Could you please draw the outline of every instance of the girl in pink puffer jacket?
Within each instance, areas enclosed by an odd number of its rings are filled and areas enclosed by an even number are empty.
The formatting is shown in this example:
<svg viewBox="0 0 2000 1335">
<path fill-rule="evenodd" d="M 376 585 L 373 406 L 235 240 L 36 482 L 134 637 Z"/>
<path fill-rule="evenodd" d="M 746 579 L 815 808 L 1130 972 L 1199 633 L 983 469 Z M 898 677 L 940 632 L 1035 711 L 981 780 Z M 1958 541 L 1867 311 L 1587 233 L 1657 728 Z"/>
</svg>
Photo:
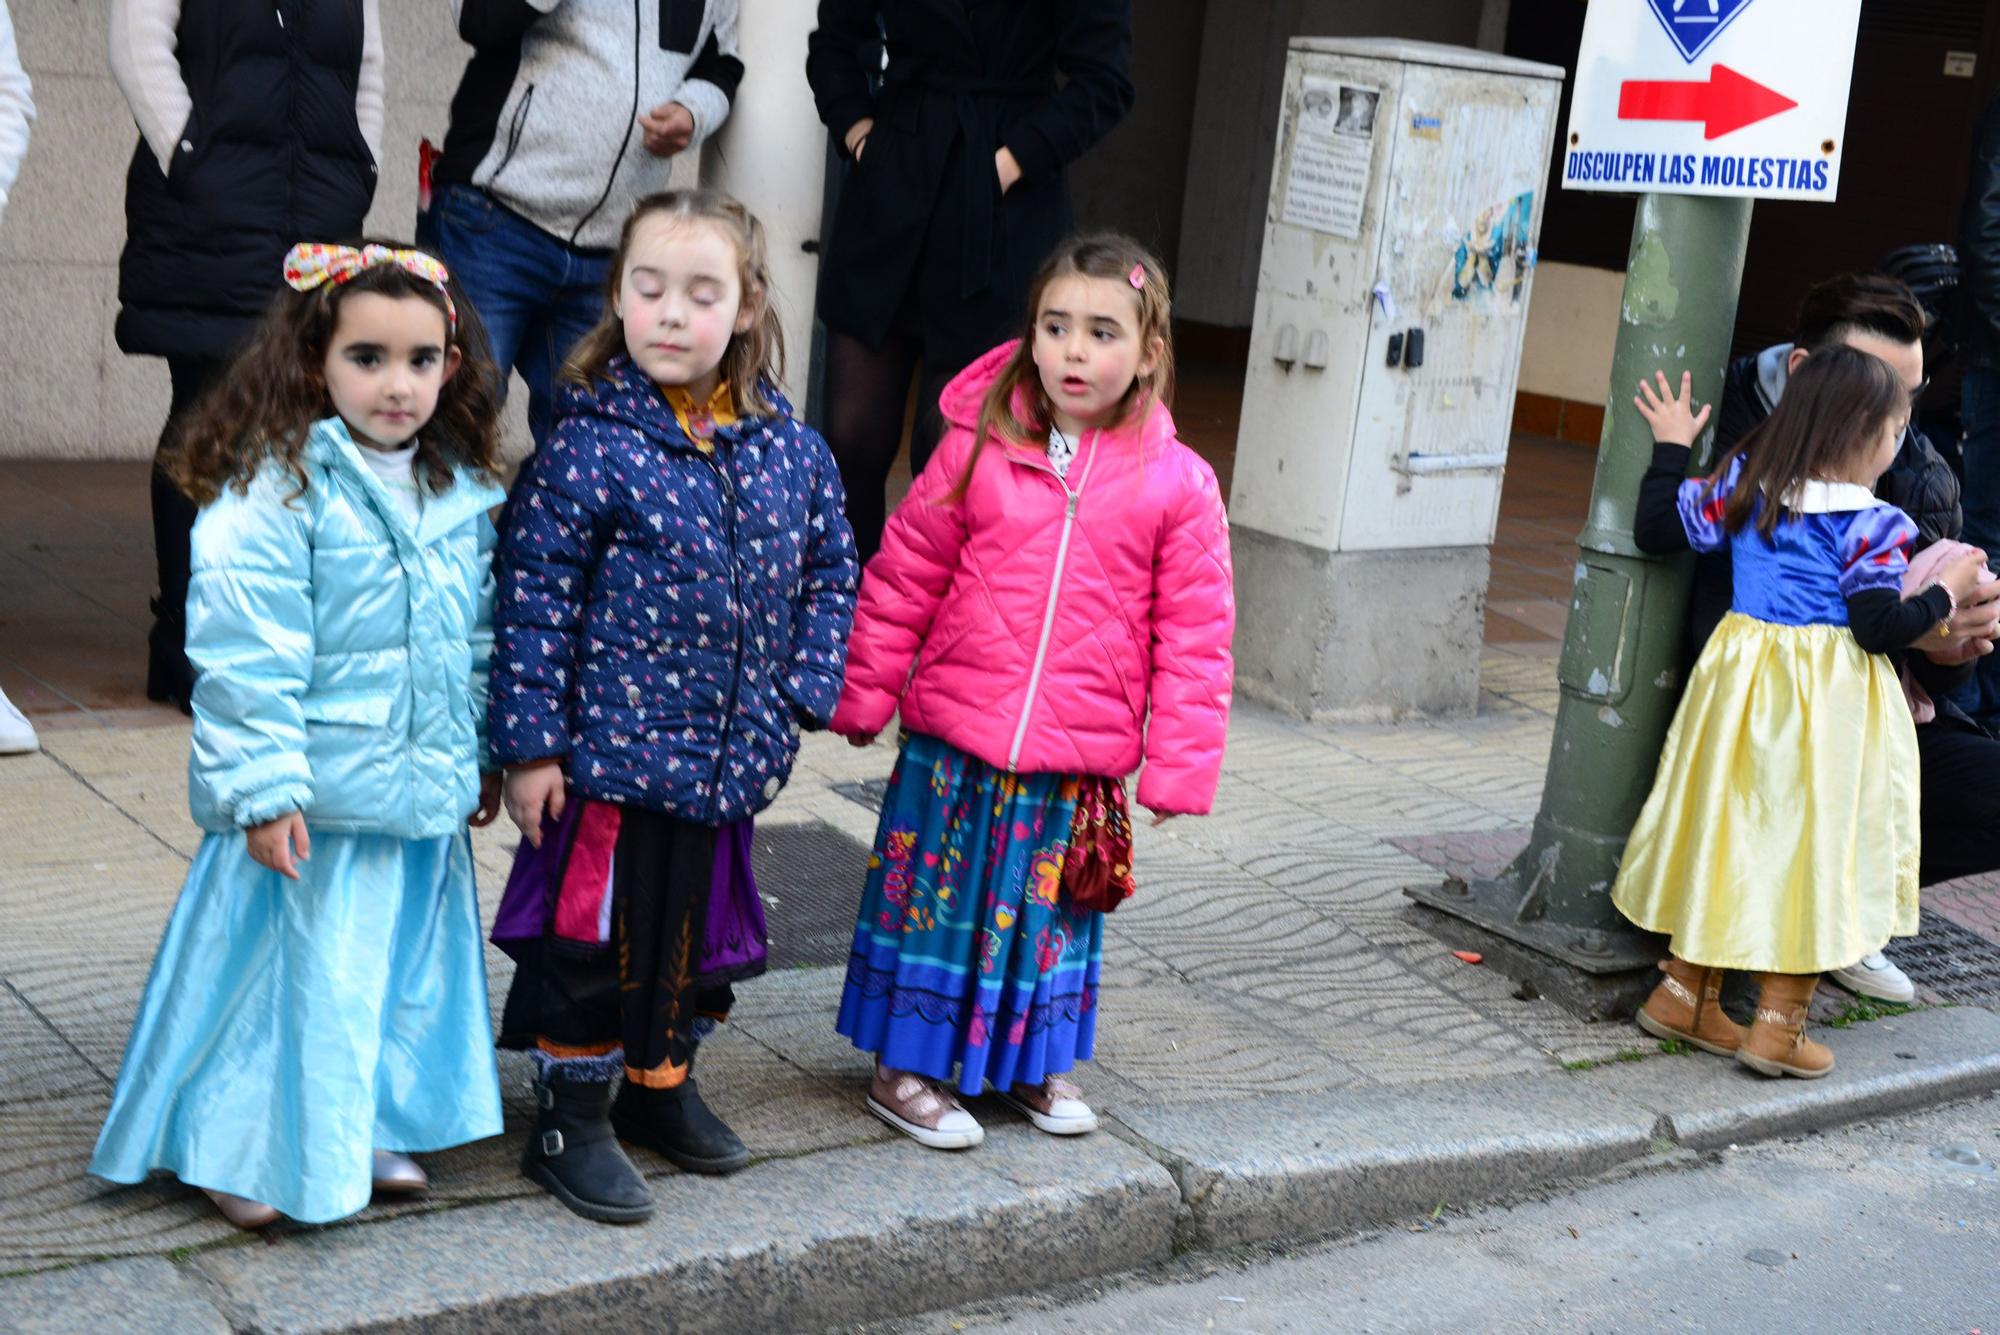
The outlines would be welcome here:
<svg viewBox="0 0 2000 1335">
<path fill-rule="evenodd" d="M 1033 323 L 1023 339 L 994 349 L 951 382 L 940 399 L 949 432 L 889 525 L 862 581 L 844 691 L 830 727 L 865 747 L 899 711 L 906 737 L 888 786 L 858 920 L 837 1029 L 878 1059 L 867 1106 L 884 1120 L 932 1148 L 971 1148 L 984 1134 L 944 1084 L 977 1095 L 990 1083 L 1045 1132 L 1076 1135 L 1096 1128 L 1096 1116 L 1062 1074 L 1093 1053 L 1103 913 L 1131 890 L 1130 837 L 1122 780 L 1144 762 L 1136 796 L 1155 821 L 1209 810 L 1219 777 L 1231 691 L 1233 603 L 1226 518 L 1213 471 L 1177 438 L 1166 401 L 1172 377 L 1169 292 L 1158 262 L 1127 237 L 1097 236 L 1068 241 L 1045 265 L 1028 294 Z"/>
</svg>

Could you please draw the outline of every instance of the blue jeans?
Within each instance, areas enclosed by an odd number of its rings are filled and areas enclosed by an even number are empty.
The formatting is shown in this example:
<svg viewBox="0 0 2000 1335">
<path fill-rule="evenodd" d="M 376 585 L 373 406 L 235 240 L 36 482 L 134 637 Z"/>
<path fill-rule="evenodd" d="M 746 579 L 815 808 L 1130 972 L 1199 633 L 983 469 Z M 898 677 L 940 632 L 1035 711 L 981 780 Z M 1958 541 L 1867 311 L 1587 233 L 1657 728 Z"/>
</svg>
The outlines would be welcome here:
<svg viewBox="0 0 2000 1335">
<path fill-rule="evenodd" d="M 1960 389 L 1963 436 L 1963 484 L 1964 540 L 1987 551 L 1991 563 L 2000 564 L 2000 367 L 1968 366 Z M 2000 653 L 1979 659 L 1970 682 L 1954 696 L 1957 704 L 1988 729 L 2000 722 Z"/>
<path fill-rule="evenodd" d="M 429 212 L 418 215 L 417 243 L 438 255 L 456 277 L 484 327 L 492 357 L 501 374 L 503 395 L 507 369 L 518 370 L 529 391 L 529 426 L 538 449 L 553 423 L 554 381 L 571 349 L 595 326 L 606 305 L 604 288 L 610 255 L 571 247 L 496 203 L 484 190 L 454 183 L 438 189 Z"/>
</svg>

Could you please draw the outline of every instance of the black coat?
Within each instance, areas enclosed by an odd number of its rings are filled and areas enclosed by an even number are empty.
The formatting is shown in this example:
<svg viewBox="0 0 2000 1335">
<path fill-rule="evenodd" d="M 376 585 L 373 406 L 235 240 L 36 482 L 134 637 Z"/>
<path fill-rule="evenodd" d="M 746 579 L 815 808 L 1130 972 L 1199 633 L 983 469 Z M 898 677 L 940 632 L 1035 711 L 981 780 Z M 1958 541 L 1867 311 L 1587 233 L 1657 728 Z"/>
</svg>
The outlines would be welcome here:
<svg viewBox="0 0 2000 1335">
<path fill-rule="evenodd" d="M 1112 128 L 1131 107 L 1131 0 L 820 0 L 817 29 L 808 40 L 807 74 L 822 118 L 844 153 L 845 133 L 864 116 L 876 122 L 861 156 L 845 180 L 821 268 L 817 311 L 828 326 L 875 345 L 893 330 L 920 337 L 927 367 L 956 369 L 1019 329 L 1022 302 L 1035 270 L 1073 225 L 1063 169 Z M 992 159 L 1005 145 L 1023 169 L 1021 179 L 1002 197 Z M 879 50 L 878 19 L 890 57 L 879 91 L 871 91 L 870 51 Z"/>
<path fill-rule="evenodd" d="M 2000 97 L 1985 108 L 1976 128 L 1974 149 L 1960 219 L 1958 246 L 1961 271 L 1958 305 L 1961 317 L 1960 346 L 1966 359 L 1975 366 L 1991 366 L 2000 360 Z"/>
<path fill-rule="evenodd" d="M 283 254 L 297 241 L 348 241 L 358 237 L 373 195 L 377 170 L 356 117 L 356 99 L 364 36 L 362 0 L 185 0 L 177 28 L 177 58 L 193 106 L 166 175 L 143 139 L 133 153 L 126 186 L 127 241 L 120 262 L 117 344 L 128 354 L 226 357 L 246 339 L 280 287 Z"/>
<path fill-rule="evenodd" d="M 1928 439 L 1912 424 L 1907 430 L 1896 457 L 1874 488 L 1878 497 L 1908 514 L 1918 525 L 1917 549 L 1942 539 L 1958 539 L 1963 527 L 1959 480 Z M 1697 556 L 1690 606 L 1686 660 L 1691 663 L 1730 608 L 1733 594 L 1733 569 L 1727 547 Z M 1728 368 L 1718 411 L 1716 445 L 1719 458 L 1770 416 L 1758 383 L 1757 354 L 1737 358 Z"/>
</svg>

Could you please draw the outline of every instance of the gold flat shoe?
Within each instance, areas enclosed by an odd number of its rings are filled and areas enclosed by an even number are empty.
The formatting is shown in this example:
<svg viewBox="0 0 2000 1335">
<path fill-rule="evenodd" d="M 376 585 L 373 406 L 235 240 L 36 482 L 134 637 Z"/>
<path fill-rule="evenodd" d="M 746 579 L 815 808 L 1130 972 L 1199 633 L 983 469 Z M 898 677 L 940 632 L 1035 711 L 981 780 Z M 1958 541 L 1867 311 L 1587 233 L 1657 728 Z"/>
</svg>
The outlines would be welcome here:
<svg viewBox="0 0 2000 1335">
<path fill-rule="evenodd" d="M 424 1171 L 412 1158 L 396 1152 L 377 1150 L 373 1152 L 372 1180 L 375 1191 L 386 1194 L 401 1195 L 413 1195 L 426 1191 L 430 1184 Z"/>
<path fill-rule="evenodd" d="M 216 1190 L 203 1188 L 204 1194 L 210 1198 L 227 1222 L 242 1230 L 256 1231 L 278 1220 L 281 1212 L 268 1205 L 247 1198 Z"/>
</svg>

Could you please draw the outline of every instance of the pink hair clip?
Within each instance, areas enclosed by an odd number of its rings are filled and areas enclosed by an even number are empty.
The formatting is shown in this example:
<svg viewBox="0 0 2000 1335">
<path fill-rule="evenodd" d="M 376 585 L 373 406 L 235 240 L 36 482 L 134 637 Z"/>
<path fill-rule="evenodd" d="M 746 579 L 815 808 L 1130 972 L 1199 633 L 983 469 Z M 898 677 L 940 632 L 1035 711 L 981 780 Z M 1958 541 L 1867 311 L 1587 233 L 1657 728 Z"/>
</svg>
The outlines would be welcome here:
<svg viewBox="0 0 2000 1335">
<path fill-rule="evenodd" d="M 1143 290 L 1146 278 L 1145 269 L 1143 263 L 1135 263 L 1128 275 L 1128 281 L 1135 290 Z"/>
</svg>

